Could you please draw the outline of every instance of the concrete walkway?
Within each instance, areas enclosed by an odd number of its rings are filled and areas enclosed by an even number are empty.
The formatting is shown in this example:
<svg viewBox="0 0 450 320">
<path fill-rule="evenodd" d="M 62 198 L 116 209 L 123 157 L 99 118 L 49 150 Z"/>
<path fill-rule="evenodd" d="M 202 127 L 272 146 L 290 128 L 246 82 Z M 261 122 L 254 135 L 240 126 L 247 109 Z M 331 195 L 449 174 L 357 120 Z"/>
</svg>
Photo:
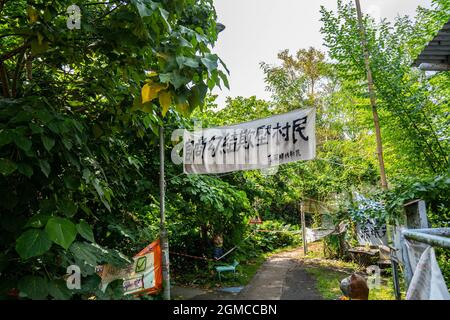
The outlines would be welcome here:
<svg viewBox="0 0 450 320">
<path fill-rule="evenodd" d="M 314 278 L 304 270 L 300 257 L 302 248 L 294 250 L 280 253 L 272 256 L 264 263 L 250 282 L 240 293 L 236 299 L 247 300 L 321 300 L 322 298 L 316 288 L 316 282 Z"/>
<path fill-rule="evenodd" d="M 209 300 L 312 300 L 321 300 L 322 298 L 316 288 L 316 281 L 304 268 L 301 257 L 303 249 L 298 247 L 298 249 L 287 251 L 273 255 L 264 262 L 248 285 L 243 288 L 239 293 L 229 293 L 213 289 L 207 290 L 194 288 L 172 287 L 172 297 L 176 299 Z"/>
</svg>

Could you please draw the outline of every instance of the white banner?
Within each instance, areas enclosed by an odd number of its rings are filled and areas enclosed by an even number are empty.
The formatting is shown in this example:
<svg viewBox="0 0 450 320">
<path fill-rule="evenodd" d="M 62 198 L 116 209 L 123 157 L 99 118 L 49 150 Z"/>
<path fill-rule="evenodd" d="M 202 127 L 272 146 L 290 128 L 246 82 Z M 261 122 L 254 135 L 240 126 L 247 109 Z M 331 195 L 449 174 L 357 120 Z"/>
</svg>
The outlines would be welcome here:
<svg viewBox="0 0 450 320">
<path fill-rule="evenodd" d="M 436 259 L 434 248 L 428 245 L 411 241 L 405 240 L 408 253 L 409 261 L 405 262 L 410 264 L 411 270 L 414 270 L 413 276 L 409 285 L 406 296 L 406 300 L 450 300 L 450 296 L 443 276 Z"/>
<path fill-rule="evenodd" d="M 283 114 L 230 126 L 205 129 L 193 132 L 185 131 L 183 145 L 183 158 L 184 172 L 188 174 L 221 173 L 242 170 L 249 170 L 267 168 L 281 164 L 301 160 L 309 160 L 314 158 L 316 149 L 315 132 L 315 108 L 296 110 Z"/>
<path fill-rule="evenodd" d="M 341 222 L 333 229 L 317 228 L 316 229 L 306 228 L 306 241 L 309 243 L 317 241 L 323 238 L 333 234 L 333 235 L 337 235 L 342 233 L 346 231 L 347 227 L 347 223 Z"/>
<path fill-rule="evenodd" d="M 335 230 L 333 229 L 314 229 L 306 228 L 306 241 L 309 243 L 311 243 L 319 240 L 327 236 L 332 234 Z"/>
</svg>

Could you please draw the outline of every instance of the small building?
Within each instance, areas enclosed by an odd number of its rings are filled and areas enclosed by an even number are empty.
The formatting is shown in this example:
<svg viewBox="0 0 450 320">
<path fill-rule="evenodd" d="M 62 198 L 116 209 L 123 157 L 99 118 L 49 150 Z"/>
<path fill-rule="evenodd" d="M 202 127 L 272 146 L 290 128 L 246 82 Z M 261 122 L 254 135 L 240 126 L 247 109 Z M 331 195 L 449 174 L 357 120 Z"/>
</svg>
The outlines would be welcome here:
<svg viewBox="0 0 450 320">
<path fill-rule="evenodd" d="M 450 71 L 450 19 L 438 32 L 435 36 L 425 47 L 419 55 L 414 61 L 413 65 L 423 70 L 428 71 Z"/>
</svg>

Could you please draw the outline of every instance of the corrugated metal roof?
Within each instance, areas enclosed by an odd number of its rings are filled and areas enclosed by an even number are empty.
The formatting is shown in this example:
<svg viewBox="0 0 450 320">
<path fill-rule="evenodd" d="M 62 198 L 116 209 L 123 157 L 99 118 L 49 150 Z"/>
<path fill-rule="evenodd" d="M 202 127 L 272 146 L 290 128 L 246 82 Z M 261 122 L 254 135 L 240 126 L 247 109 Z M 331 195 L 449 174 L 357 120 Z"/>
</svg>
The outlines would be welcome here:
<svg viewBox="0 0 450 320">
<path fill-rule="evenodd" d="M 419 67 L 424 70 L 437 71 L 450 70 L 450 19 L 439 31 L 435 37 L 430 41 L 416 59 L 412 65 Z"/>
</svg>

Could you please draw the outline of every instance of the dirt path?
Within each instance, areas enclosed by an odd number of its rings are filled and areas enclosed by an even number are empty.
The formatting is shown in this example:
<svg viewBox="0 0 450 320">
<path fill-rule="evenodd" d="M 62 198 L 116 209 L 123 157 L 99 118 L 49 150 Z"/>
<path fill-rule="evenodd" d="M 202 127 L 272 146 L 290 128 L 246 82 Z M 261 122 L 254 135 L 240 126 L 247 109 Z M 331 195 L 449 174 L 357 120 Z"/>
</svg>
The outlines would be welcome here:
<svg viewBox="0 0 450 320">
<path fill-rule="evenodd" d="M 251 281 L 239 294 L 236 298 L 243 300 L 258 300 L 262 299 L 275 300 L 320 300 L 322 298 L 316 288 L 316 282 L 314 278 L 305 271 L 299 258 L 302 250 L 301 248 L 295 250 L 283 252 L 272 256 L 263 264 Z"/>
<path fill-rule="evenodd" d="M 306 272 L 302 257 L 302 247 L 298 249 L 287 251 L 273 255 L 264 262 L 248 285 L 243 288 L 238 294 L 234 293 L 229 293 L 214 289 L 208 290 L 177 287 L 173 288 L 173 294 L 175 298 L 182 299 L 205 300 L 260 300 L 264 299 L 273 300 L 322 300 L 321 296 L 316 288 L 316 281 L 313 276 Z"/>
</svg>

